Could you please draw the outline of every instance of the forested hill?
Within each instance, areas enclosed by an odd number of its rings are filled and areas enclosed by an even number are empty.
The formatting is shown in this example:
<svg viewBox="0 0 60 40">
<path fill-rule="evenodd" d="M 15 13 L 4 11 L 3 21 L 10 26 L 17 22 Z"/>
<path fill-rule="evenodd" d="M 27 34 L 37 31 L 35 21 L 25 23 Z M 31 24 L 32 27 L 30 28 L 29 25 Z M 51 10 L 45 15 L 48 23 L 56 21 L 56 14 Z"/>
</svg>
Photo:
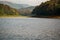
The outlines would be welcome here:
<svg viewBox="0 0 60 40">
<path fill-rule="evenodd" d="M 18 15 L 19 14 L 17 10 L 8 6 L 9 5 L 0 4 L 0 16 L 2 16 L 6 15 L 4 16 L 9 15 Z"/>
<path fill-rule="evenodd" d="M 40 4 L 40 5 L 35 7 L 35 8 L 32 12 L 32 16 L 39 17 L 45 17 L 56 16 L 60 16 L 60 0 L 52 0 L 45 2 Z"/>
</svg>

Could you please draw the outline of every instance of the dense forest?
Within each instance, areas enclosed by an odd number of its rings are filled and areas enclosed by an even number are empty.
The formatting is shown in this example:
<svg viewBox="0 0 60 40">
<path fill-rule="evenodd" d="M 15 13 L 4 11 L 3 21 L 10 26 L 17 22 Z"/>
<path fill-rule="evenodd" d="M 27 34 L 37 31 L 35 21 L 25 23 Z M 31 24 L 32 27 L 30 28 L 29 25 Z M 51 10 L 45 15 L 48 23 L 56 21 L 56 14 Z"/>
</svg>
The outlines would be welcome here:
<svg viewBox="0 0 60 40">
<path fill-rule="evenodd" d="M 51 17 L 56 16 L 60 16 L 60 0 L 52 0 L 45 2 L 40 4 L 40 5 L 35 7 L 35 8 L 32 12 L 32 16 L 37 17 Z"/>
</svg>

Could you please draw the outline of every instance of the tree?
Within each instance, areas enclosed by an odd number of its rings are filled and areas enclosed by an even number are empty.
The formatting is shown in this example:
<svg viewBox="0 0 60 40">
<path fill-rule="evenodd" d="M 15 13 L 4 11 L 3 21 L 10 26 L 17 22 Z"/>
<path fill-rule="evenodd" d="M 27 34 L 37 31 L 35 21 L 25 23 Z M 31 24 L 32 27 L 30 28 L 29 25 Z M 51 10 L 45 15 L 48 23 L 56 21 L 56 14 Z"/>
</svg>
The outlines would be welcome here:
<svg viewBox="0 0 60 40">
<path fill-rule="evenodd" d="M 45 16 L 43 17 L 54 16 L 58 16 L 59 15 L 60 17 L 60 4 L 58 2 L 54 2 L 54 0 L 53 1 L 51 0 L 44 3 L 41 3 L 41 5 L 34 7 L 36 8 L 32 11 L 32 15 L 36 17 L 42 17 Z M 60 2 L 60 1 L 59 0 L 59 2 Z M 59 12 L 59 13 L 58 14 L 58 12 Z"/>
</svg>

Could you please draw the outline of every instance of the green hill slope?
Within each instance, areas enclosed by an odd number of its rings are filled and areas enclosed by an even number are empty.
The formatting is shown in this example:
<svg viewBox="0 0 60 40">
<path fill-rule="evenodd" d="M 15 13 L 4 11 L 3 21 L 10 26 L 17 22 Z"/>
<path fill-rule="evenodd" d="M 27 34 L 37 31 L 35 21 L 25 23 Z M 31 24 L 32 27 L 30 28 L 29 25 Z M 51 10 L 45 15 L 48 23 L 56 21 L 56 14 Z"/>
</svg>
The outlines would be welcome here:
<svg viewBox="0 0 60 40">
<path fill-rule="evenodd" d="M 15 9 L 8 6 L 9 5 L 0 4 L 0 16 L 3 16 L 8 15 L 6 16 L 11 15 L 19 15 L 19 12 Z"/>
</svg>

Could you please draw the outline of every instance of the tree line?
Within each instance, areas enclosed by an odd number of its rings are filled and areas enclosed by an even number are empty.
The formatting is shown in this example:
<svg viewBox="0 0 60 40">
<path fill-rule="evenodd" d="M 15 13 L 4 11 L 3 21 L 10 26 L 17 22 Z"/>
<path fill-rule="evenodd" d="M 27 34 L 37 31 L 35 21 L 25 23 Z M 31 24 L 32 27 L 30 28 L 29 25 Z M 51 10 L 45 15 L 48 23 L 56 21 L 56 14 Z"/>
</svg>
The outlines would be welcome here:
<svg viewBox="0 0 60 40">
<path fill-rule="evenodd" d="M 60 0 L 56 1 L 55 0 L 51 0 L 46 2 L 40 4 L 40 5 L 35 7 L 35 9 L 33 9 L 32 14 L 32 16 L 37 17 L 42 17 L 55 16 L 60 16 Z"/>
</svg>

